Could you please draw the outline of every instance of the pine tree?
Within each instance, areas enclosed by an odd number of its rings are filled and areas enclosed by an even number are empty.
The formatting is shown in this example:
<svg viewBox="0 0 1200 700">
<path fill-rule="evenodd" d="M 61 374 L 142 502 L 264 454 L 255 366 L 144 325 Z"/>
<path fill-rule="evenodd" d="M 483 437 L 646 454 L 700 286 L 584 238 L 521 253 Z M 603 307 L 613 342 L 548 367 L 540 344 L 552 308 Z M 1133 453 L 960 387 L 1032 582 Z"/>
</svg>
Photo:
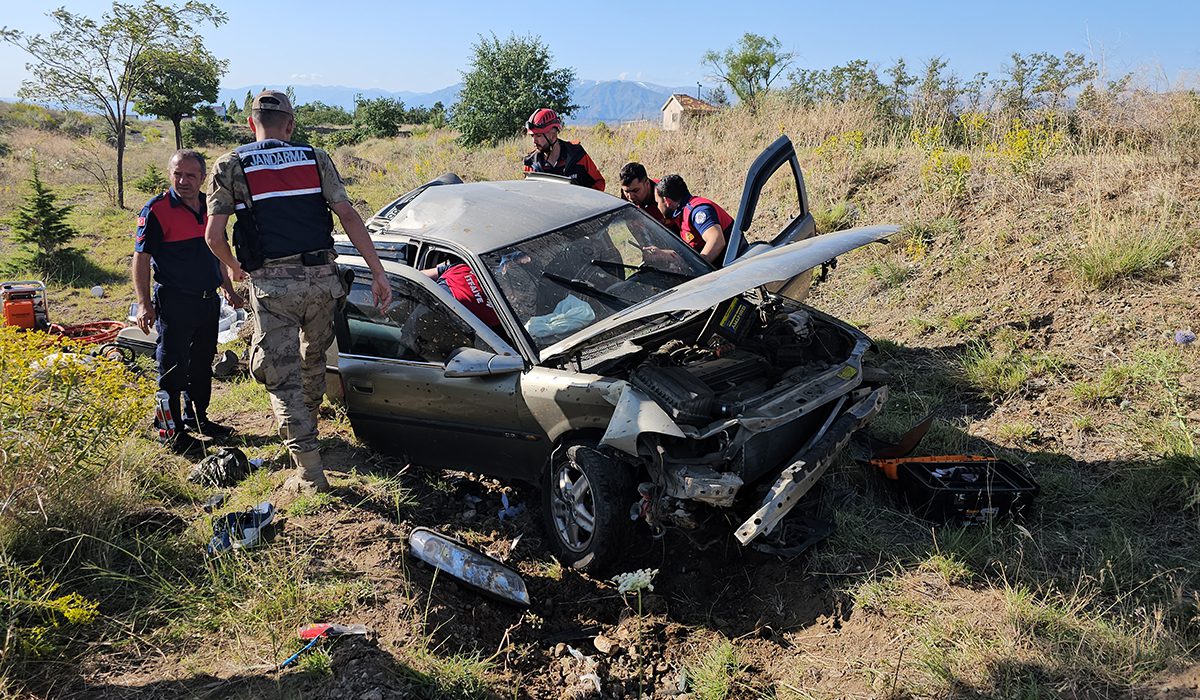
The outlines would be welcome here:
<svg viewBox="0 0 1200 700">
<path fill-rule="evenodd" d="M 79 232 L 67 223 L 66 218 L 72 209 L 70 205 L 59 206 L 56 202 L 56 196 L 40 178 L 36 161 L 32 168 L 32 177 L 27 181 L 31 190 L 24 202 L 5 222 L 11 227 L 10 235 L 15 243 L 36 246 L 32 263 L 44 270 L 53 270 L 65 249 L 65 245 L 77 236 Z"/>
</svg>

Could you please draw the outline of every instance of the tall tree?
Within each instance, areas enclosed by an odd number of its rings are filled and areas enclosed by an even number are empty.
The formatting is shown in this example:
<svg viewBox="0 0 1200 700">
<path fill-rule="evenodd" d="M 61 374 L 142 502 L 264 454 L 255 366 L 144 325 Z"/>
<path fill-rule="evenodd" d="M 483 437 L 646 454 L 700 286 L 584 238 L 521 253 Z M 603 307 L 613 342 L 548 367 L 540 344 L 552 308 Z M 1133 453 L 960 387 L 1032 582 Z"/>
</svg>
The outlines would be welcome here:
<svg viewBox="0 0 1200 700">
<path fill-rule="evenodd" d="M 171 121 L 175 131 L 176 148 L 182 148 L 181 122 L 184 117 L 193 115 L 196 105 L 201 102 L 210 103 L 217 101 L 220 78 L 225 72 L 227 61 L 217 59 L 209 53 L 198 42 L 190 50 L 182 51 L 155 49 L 146 52 L 144 59 L 152 66 L 144 81 L 135 92 L 135 108 L 138 113 L 158 116 Z"/>
<path fill-rule="evenodd" d="M 194 45 L 200 40 L 194 29 L 205 22 L 216 26 L 226 22 L 226 15 L 215 6 L 195 0 L 188 0 L 181 5 L 166 5 L 150 0 L 137 5 L 113 1 L 111 9 L 96 20 L 60 8 L 48 14 L 58 27 L 50 36 L 34 35 L 6 27 L 0 29 L 0 39 L 19 47 L 35 60 L 26 66 L 33 76 L 24 82 L 17 95 L 24 99 L 92 109 L 101 112 L 116 138 L 116 204 L 124 206 L 124 157 L 128 111 L 136 91 L 155 67 L 145 58 L 151 50 Z"/>
<path fill-rule="evenodd" d="M 482 36 L 472 48 L 474 54 L 470 69 L 463 73 L 463 84 L 458 103 L 453 110 L 452 125 L 460 131 L 460 140 L 467 145 L 490 143 L 520 133 L 526 119 L 538 108 L 548 107 L 563 115 L 570 115 L 578 106 L 571 104 L 571 85 L 576 76 L 572 68 L 552 68 L 552 56 L 546 44 L 537 36 L 511 36 L 502 41 L 493 34 L 490 39 Z"/>
<path fill-rule="evenodd" d="M 763 95 L 769 91 L 771 85 L 793 61 L 794 54 L 783 50 L 781 42 L 775 37 L 768 38 L 752 33 L 745 33 L 736 45 L 721 52 L 709 50 L 702 56 L 702 62 L 713 69 L 715 77 L 726 83 L 739 100 L 754 110 Z"/>
</svg>

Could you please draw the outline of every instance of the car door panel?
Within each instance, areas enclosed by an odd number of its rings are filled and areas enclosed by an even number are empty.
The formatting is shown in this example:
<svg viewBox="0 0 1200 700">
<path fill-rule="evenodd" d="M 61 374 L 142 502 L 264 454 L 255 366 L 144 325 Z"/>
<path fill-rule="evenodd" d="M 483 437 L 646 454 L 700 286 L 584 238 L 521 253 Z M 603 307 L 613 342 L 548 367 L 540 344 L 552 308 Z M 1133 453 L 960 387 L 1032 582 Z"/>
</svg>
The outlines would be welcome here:
<svg viewBox="0 0 1200 700">
<path fill-rule="evenodd" d="M 423 466 L 460 469 L 523 479 L 533 464 L 547 451 L 544 437 L 525 431 L 515 400 L 520 390 L 521 373 L 479 377 L 445 377 L 445 357 L 456 347 L 476 347 L 491 352 L 515 354 L 505 343 L 445 291 L 415 269 L 392 270 L 390 275 L 395 299 L 385 314 L 370 306 L 369 276 L 360 273 L 338 322 L 338 373 L 349 417 L 356 434 L 376 448 Z"/>
</svg>

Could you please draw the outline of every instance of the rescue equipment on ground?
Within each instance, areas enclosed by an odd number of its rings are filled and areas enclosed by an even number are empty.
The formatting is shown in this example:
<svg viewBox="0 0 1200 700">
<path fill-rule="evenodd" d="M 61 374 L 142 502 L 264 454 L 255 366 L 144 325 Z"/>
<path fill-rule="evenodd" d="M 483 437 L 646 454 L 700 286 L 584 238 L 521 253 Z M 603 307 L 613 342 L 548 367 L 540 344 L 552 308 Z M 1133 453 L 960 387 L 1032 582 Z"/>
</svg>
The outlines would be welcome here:
<svg viewBox="0 0 1200 700">
<path fill-rule="evenodd" d="M 3 306 L 4 324 L 28 330 L 48 330 L 49 326 L 46 290 L 43 282 L 34 280 L 5 282 L 0 285 L 0 298 Z"/>
</svg>

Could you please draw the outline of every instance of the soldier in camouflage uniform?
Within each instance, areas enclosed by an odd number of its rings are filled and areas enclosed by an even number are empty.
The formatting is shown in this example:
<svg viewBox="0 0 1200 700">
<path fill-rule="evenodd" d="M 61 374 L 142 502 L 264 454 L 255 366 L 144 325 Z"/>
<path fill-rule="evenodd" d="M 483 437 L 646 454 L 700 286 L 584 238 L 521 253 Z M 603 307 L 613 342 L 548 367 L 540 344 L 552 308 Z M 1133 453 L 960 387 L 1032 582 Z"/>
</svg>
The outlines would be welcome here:
<svg viewBox="0 0 1200 700">
<path fill-rule="evenodd" d="M 317 413 L 324 391 L 325 354 L 333 339 L 334 314 L 346 293 L 334 263 L 331 210 L 373 273 L 372 288 L 376 305 L 385 310 L 392 300 L 390 286 L 363 221 L 349 201 L 343 183 L 327 153 L 307 145 L 287 142 L 294 128 L 293 109 L 285 93 L 265 91 L 254 98 L 249 124 L 258 139 L 223 156 L 215 163 L 209 179 L 207 245 L 229 269 L 232 280 L 249 280 L 254 329 L 251 353 L 251 372 L 268 390 L 279 430 L 298 468 L 287 487 L 301 491 L 328 490 L 317 442 Z M 232 250 L 226 238 L 226 225 L 230 215 L 236 215 Z"/>
</svg>

